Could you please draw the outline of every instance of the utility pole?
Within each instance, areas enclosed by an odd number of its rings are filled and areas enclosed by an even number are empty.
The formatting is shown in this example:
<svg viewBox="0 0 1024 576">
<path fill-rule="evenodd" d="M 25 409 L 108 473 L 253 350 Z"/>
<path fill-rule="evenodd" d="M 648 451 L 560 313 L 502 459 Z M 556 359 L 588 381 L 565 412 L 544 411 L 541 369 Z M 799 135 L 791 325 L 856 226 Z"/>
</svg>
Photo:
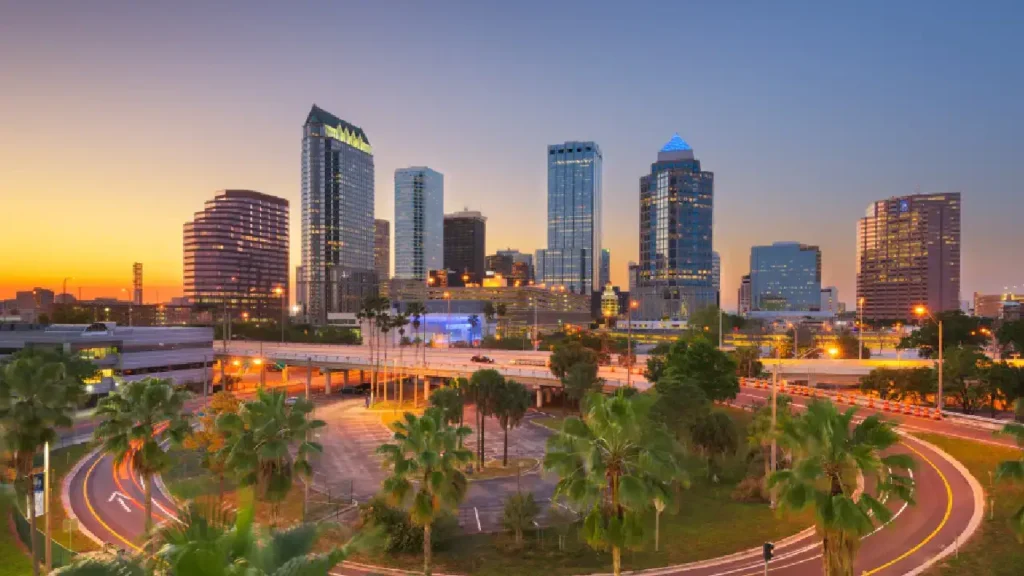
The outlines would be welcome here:
<svg viewBox="0 0 1024 576">
<path fill-rule="evenodd" d="M 45 564 L 47 575 L 52 569 L 52 548 L 51 527 L 50 518 L 51 514 L 50 505 L 50 448 L 49 441 L 44 444 L 44 510 L 45 516 L 44 520 L 45 540 Z M 36 514 L 33 508 L 31 514 Z"/>
<path fill-rule="evenodd" d="M 770 467 L 773 474 L 777 470 L 776 445 L 775 431 L 777 426 L 777 387 L 778 377 L 781 355 L 779 346 L 777 344 L 776 349 L 776 360 L 772 383 L 771 416 L 771 424 L 772 436 L 770 452 Z M 774 495 L 771 495 L 773 509 L 775 507 Z"/>
<path fill-rule="evenodd" d="M 858 301 L 858 359 L 863 361 L 863 315 L 864 297 L 860 297 Z"/>
</svg>

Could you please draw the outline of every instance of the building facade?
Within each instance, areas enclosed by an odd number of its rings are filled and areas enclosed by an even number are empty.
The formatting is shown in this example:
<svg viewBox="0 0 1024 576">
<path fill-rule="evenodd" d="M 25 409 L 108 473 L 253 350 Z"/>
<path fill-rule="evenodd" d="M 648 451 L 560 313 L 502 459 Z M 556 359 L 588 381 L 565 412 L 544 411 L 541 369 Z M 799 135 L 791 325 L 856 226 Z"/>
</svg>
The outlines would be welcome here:
<svg viewBox="0 0 1024 576">
<path fill-rule="evenodd" d="M 396 170 L 394 179 L 395 191 L 395 278 L 404 279 L 425 280 L 429 271 L 444 267 L 444 187 L 442 174 L 427 167 L 411 167 Z"/>
<path fill-rule="evenodd" d="M 134 304 L 139 305 L 143 304 L 143 264 L 138 262 L 133 263 L 133 294 L 132 298 Z"/>
<path fill-rule="evenodd" d="M 603 291 L 605 286 L 611 283 L 610 273 L 611 261 L 610 249 L 601 249 L 601 255 L 599 279 L 599 283 Z"/>
<path fill-rule="evenodd" d="M 518 268 L 522 271 L 524 266 L 527 273 L 525 280 L 530 281 L 537 279 L 534 269 L 534 254 L 520 252 L 520 250 L 508 248 L 504 250 L 499 250 L 495 253 L 500 256 L 508 256 L 512 258 L 513 266 L 513 276 L 518 277 L 516 271 L 516 265 L 523 265 Z"/>
<path fill-rule="evenodd" d="M 297 301 L 306 320 L 317 325 L 326 324 L 328 312 L 358 312 L 363 298 L 377 292 L 374 252 L 374 161 L 370 144 L 363 130 L 313 105 L 303 126 L 302 147 L 301 267 L 297 271 Z"/>
<path fill-rule="evenodd" d="M 914 307 L 924 305 L 934 314 L 942 311 L 959 309 L 960 305 L 961 233 L 961 197 L 959 192 L 934 194 L 919 194 L 892 198 L 872 203 L 857 224 L 857 302 L 862 304 L 864 318 L 874 320 L 905 319 L 912 316 Z"/>
<path fill-rule="evenodd" d="M 444 215 L 444 268 L 461 274 L 470 274 L 478 283 L 485 273 L 486 219 L 479 211 L 463 211 Z"/>
<path fill-rule="evenodd" d="M 59 349 L 91 361 L 98 369 L 96 376 L 86 380 L 88 393 L 98 395 L 109 393 L 117 383 L 150 377 L 171 379 L 175 384 L 211 384 L 214 358 L 213 341 L 213 329 L 208 327 L 121 327 L 109 321 L 90 324 L 68 324 L 45 326 L 26 324 L 4 325 L 0 331 L 0 362 L 6 356 L 26 347 Z"/>
<path fill-rule="evenodd" d="M 634 295 L 638 285 L 639 275 L 639 266 L 635 261 L 630 261 L 628 264 L 628 288 L 630 293 Z"/>
<path fill-rule="evenodd" d="M 204 210 L 195 213 L 193 220 L 184 225 L 183 295 L 193 305 L 217 310 L 218 317 L 226 314 L 239 318 L 243 313 L 256 320 L 275 320 L 279 318 L 282 302 L 287 303 L 289 292 L 289 205 L 288 200 L 249 190 L 224 190 L 205 203 Z"/>
<path fill-rule="evenodd" d="M 716 301 L 720 307 L 721 305 L 721 261 L 719 253 L 716 251 L 712 251 L 712 282 L 716 295 Z"/>
<path fill-rule="evenodd" d="M 791 242 L 777 242 L 767 246 L 756 246 L 751 248 L 750 263 L 751 305 L 753 311 L 819 311 L 821 302 L 821 253 L 819 247 Z"/>
<path fill-rule="evenodd" d="M 745 316 L 751 312 L 751 278 L 749 274 L 742 276 L 740 286 L 738 290 L 738 307 L 737 314 Z"/>
<path fill-rule="evenodd" d="M 511 277 L 514 260 L 511 255 L 498 253 L 489 255 L 485 259 L 485 263 L 486 273 L 491 273 L 505 277 Z"/>
<path fill-rule="evenodd" d="M 1009 292 L 1000 294 L 982 294 L 975 291 L 973 301 L 973 315 L 986 318 L 1005 320 L 1014 320 L 1019 319 L 1019 310 L 1022 303 L 1024 303 L 1024 295 Z"/>
<path fill-rule="evenodd" d="M 828 312 L 833 315 L 837 315 L 841 312 L 838 294 L 838 288 L 834 286 L 821 288 L 820 295 L 820 310 L 824 312 Z"/>
<path fill-rule="evenodd" d="M 698 310 L 716 304 L 716 295 L 713 283 L 713 240 L 714 174 L 703 170 L 691 147 L 676 134 L 659 152 L 650 174 L 640 178 L 640 264 L 637 293 L 633 298 L 639 302 L 638 317 L 642 319 L 685 319 Z"/>
<path fill-rule="evenodd" d="M 535 268 L 536 280 L 550 286 L 563 287 L 572 293 L 589 295 L 601 289 L 599 282 L 600 258 L 602 243 L 601 219 L 602 193 L 602 152 L 595 142 L 566 142 L 548 146 L 547 247 L 536 251 Z"/>
<path fill-rule="evenodd" d="M 374 224 L 374 268 L 379 282 L 383 283 L 390 278 L 391 258 L 390 239 L 391 235 L 390 230 L 390 222 L 383 219 L 375 219 Z"/>
</svg>

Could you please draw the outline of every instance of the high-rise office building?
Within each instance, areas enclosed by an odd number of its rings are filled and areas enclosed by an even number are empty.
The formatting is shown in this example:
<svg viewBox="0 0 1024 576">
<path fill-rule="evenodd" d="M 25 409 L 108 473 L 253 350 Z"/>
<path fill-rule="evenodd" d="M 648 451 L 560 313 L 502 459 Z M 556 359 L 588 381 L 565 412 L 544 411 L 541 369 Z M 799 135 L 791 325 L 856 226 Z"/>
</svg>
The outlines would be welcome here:
<svg viewBox="0 0 1024 576">
<path fill-rule="evenodd" d="M 307 320 L 314 324 L 325 324 L 330 312 L 357 313 L 364 298 L 377 293 L 374 252 L 374 163 L 371 146 L 364 131 L 313 105 L 302 129 L 301 266 L 297 274 L 297 300 Z"/>
<path fill-rule="evenodd" d="M 479 211 L 464 211 L 444 215 L 444 268 L 455 271 L 459 275 L 468 274 L 478 283 L 485 273 L 486 219 Z"/>
<path fill-rule="evenodd" d="M 737 313 L 740 315 L 748 315 L 751 311 L 751 276 L 748 274 L 742 276 L 740 286 L 738 290 L 738 308 Z"/>
<path fill-rule="evenodd" d="M 820 311 L 821 295 L 821 253 L 818 247 L 792 242 L 777 242 L 767 246 L 755 246 L 751 248 L 750 263 L 751 307 L 752 311 Z"/>
<path fill-rule="evenodd" d="M 598 290 L 601 246 L 602 154 L 595 142 L 570 142 L 548 146 L 547 248 L 536 251 L 535 270 L 537 280 L 551 286 L 561 286 L 573 293 L 589 295 Z"/>
<path fill-rule="evenodd" d="M 133 263 L 133 293 L 132 300 L 134 305 L 142 305 L 143 301 L 143 264 L 138 262 Z"/>
<path fill-rule="evenodd" d="M 492 272 L 497 275 L 499 274 L 505 277 L 511 277 L 514 259 L 510 254 L 495 253 L 497 254 L 488 255 L 485 259 L 486 272 Z"/>
<path fill-rule="evenodd" d="M 443 175 L 427 167 L 412 167 L 395 170 L 395 278 L 406 280 L 426 280 L 429 271 L 440 269 L 444 266 L 444 240 Z"/>
<path fill-rule="evenodd" d="M 184 224 L 184 258 L 183 275 L 184 295 L 192 305 L 203 305 L 213 308 L 218 316 L 226 312 L 236 318 L 246 314 L 254 320 L 275 320 L 279 318 L 282 305 L 286 305 L 289 292 L 289 205 L 287 200 L 258 192 L 246 190 L 224 190 L 206 202 L 203 210 L 195 213 L 193 220 Z"/>
<path fill-rule="evenodd" d="M 712 251 L 712 282 L 716 295 L 716 301 L 717 305 L 721 306 L 721 261 L 719 253 L 716 251 Z"/>
<path fill-rule="evenodd" d="M 605 286 L 611 283 L 610 273 L 611 259 L 610 249 L 602 249 L 601 252 L 600 271 L 599 276 L 599 283 L 603 290 Z"/>
<path fill-rule="evenodd" d="M 703 170 L 690 146 L 676 134 L 659 152 L 650 174 L 640 178 L 640 263 L 638 295 L 632 297 L 639 302 L 638 317 L 648 319 L 688 319 L 691 313 L 717 303 L 713 282 L 713 251 L 712 238 L 714 195 L 713 190 L 714 174 Z"/>
<path fill-rule="evenodd" d="M 635 291 L 638 285 L 640 265 L 633 261 L 628 261 L 628 285 L 631 296 L 635 295 Z"/>
<path fill-rule="evenodd" d="M 866 319 L 903 319 L 912 317 L 914 307 L 924 305 L 932 314 L 960 308 L 961 198 L 959 192 L 932 194 L 919 194 L 892 198 L 872 203 L 858 223 L 857 248 L 857 304 Z"/>
<path fill-rule="evenodd" d="M 374 224 L 374 264 L 378 282 L 383 282 L 390 279 L 390 222 L 383 219 L 375 219 Z"/>
<path fill-rule="evenodd" d="M 838 315 L 840 312 L 840 304 L 838 296 L 838 288 L 834 286 L 830 286 L 821 288 L 820 295 L 820 310 L 824 312 L 829 312 L 833 315 Z"/>
<path fill-rule="evenodd" d="M 521 264 L 525 266 L 526 276 L 525 280 L 534 280 L 536 276 L 534 269 L 534 254 L 520 252 L 516 249 L 508 248 L 504 250 L 499 250 L 495 253 L 499 256 L 508 256 L 512 258 L 513 268 L 517 264 Z"/>
</svg>

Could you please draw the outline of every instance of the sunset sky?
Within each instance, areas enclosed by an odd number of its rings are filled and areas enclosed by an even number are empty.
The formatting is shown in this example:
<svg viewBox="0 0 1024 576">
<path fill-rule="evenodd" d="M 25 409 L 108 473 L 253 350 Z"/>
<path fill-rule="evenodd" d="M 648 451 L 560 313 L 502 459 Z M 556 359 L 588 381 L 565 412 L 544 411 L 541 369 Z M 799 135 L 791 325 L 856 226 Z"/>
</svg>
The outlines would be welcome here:
<svg viewBox="0 0 1024 576">
<path fill-rule="evenodd" d="M 375 151 L 377 217 L 393 220 L 393 172 L 400 167 L 425 164 L 445 174 L 445 210 L 476 209 L 487 215 L 487 251 L 510 247 L 532 252 L 546 241 L 546 145 L 567 140 L 595 140 L 604 152 L 604 245 L 612 250 L 612 281 L 626 284 L 626 262 L 638 257 L 638 181 L 673 132 L 680 133 L 715 179 L 715 247 L 723 256 L 723 305 L 734 309 L 739 278 L 748 270 L 750 246 L 785 240 L 821 245 L 825 285 L 838 285 L 841 300 L 854 307 L 855 223 L 872 200 L 919 192 L 963 192 L 962 297 L 1024 284 L 1021 266 L 1024 108 L 1024 3 L 860 2 L 839 6 L 829 2 L 224 2 L 0 2 L 0 196 L 5 216 L 0 228 L 0 299 L 37 285 L 59 291 L 63 277 L 71 277 L 68 291 L 90 299 L 130 288 L 132 262 L 144 262 L 147 302 L 181 295 L 182 224 L 221 188 L 247 188 L 287 198 L 291 204 L 291 268 L 299 263 L 300 128 L 313 102 L 365 130 Z"/>
</svg>

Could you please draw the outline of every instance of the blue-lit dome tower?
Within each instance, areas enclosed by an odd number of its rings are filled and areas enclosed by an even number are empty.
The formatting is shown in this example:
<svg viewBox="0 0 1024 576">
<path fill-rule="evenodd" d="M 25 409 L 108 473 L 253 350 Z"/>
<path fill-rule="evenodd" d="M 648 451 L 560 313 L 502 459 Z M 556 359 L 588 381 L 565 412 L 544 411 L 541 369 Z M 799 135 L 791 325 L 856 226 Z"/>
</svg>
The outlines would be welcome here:
<svg viewBox="0 0 1024 576">
<path fill-rule="evenodd" d="M 647 319 L 669 318 L 683 320 L 699 309 L 717 304 L 717 294 L 713 284 L 713 173 L 702 171 L 700 162 L 695 158 L 693 150 L 677 133 L 658 152 L 657 161 L 651 165 L 651 173 L 640 178 L 640 266 L 636 299 L 639 305 L 638 316 Z"/>
</svg>

